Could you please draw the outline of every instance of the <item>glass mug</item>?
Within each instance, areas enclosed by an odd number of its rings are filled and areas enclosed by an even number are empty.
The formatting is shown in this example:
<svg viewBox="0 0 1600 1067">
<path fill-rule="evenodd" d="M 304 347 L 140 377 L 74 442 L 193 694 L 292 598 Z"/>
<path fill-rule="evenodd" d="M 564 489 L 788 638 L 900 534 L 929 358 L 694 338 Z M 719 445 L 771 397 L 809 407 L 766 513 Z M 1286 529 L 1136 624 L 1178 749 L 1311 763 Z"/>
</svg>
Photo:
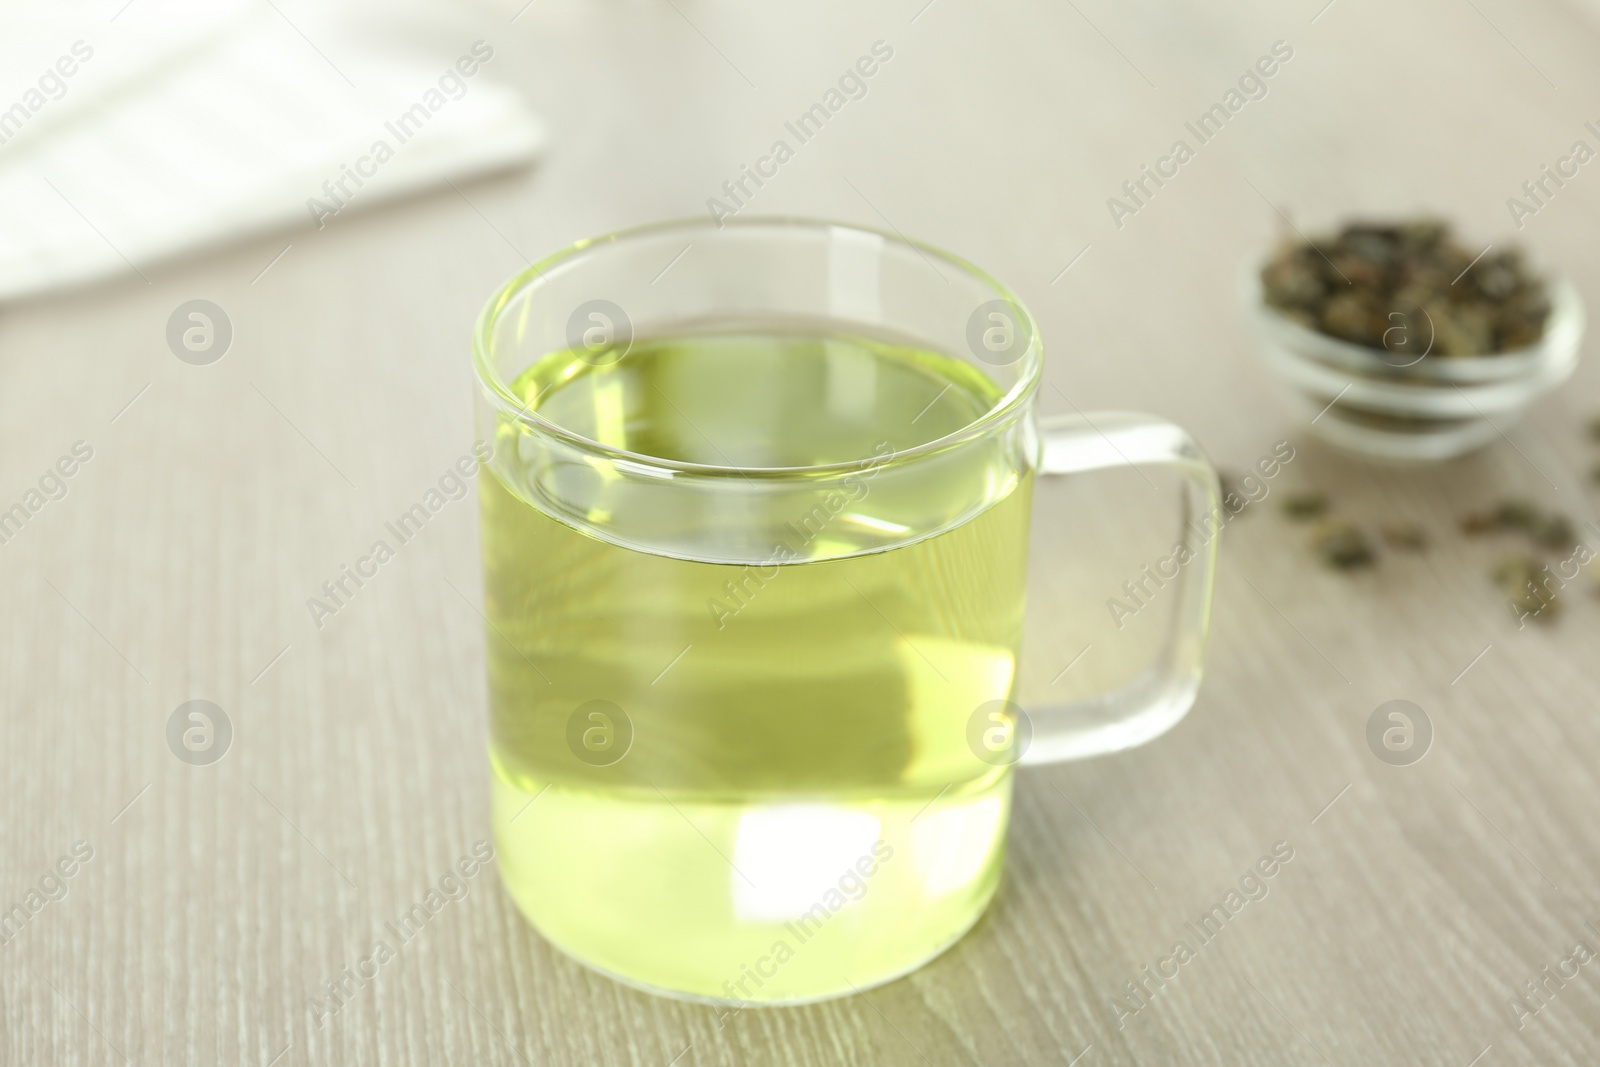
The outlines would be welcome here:
<svg viewBox="0 0 1600 1067">
<path fill-rule="evenodd" d="M 1187 713 L 1200 681 L 1217 544 L 1198 518 L 1218 519 L 1217 475 L 1181 428 L 1140 414 L 1040 419 L 1035 410 L 1043 353 L 1036 325 L 1016 297 L 973 265 L 928 246 L 854 226 L 788 219 L 668 222 L 579 243 L 516 276 L 483 311 L 474 334 L 479 433 L 493 450 L 480 477 L 495 839 L 506 889 L 546 939 L 590 967 L 647 990 L 723 1003 L 798 1003 L 857 991 L 911 971 L 959 939 L 981 915 L 999 883 L 1015 766 L 1118 751 L 1158 736 Z M 1021 710 L 1015 703 L 1033 478 L 1130 464 L 1168 464 L 1184 484 L 1171 631 L 1153 662 L 1130 685 L 1091 700 Z"/>
</svg>

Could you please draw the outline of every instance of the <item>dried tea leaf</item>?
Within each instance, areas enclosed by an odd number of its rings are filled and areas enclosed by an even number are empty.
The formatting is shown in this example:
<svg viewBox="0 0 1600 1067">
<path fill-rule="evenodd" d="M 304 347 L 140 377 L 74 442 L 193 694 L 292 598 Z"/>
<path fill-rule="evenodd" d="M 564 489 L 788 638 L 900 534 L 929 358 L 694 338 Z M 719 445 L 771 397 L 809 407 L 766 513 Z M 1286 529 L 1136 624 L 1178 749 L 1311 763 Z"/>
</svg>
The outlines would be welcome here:
<svg viewBox="0 0 1600 1067">
<path fill-rule="evenodd" d="M 1548 571 L 1537 559 L 1524 553 L 1503 556 L 1492 572 L 1492 578 L 1506 595 L 1519 616 L 1530 615 L 1549 622 L 1560 611 L 1561 603 L 1554 589 L 1550 588 Z"/>
<path fill-rule="evenodd" d="M 1362 295 L 1352 292 L 1343 292 L 1332 296 L 1323 306 L 1320 322 L 1322 332 L 1347 340 L 1371 346 L 1382 336 L 1382 328 L 1374 328 L 1382 321 L 1374 307 Z"/>
<path fill-rule="evenodd" d="M 1304 241 L 1286 240 L 1261 271 L 1265 303 L 1304 325 L 1352 343 L 1401 355 L 1453 357 L 1486 355 L 1526 348 L 1539 342 L 1550 314 L 1550 300 L 1543 280 L 1530 272 L 1517 249 L 1479 251 L 1457 243 L 1444 221 L 1424 218 L 1397 224 L 1350 222 L 1338 233 Z"/>
<path fill-rule="evenodd" d="M 1436 246 L 1448 238 L 1449 228 L 1447 223 L 1440 219 L 1421 217 L 1401 224 L 1398 228 L 1399 238 L 1403 247 L 1409 250 L 1428 249 Z"/>
<path fill-rule="evenodd" d="M 1347 570 L 1372 565 L 1377 558 L 1368 539 L 1356 526 L 1342 522 L 1329 522 L 1318 528 L 1312 535 L 1312 545 L 1325 564 L 1338 570 Z"/>
<path fill-rule="evenodd" d="M 1318 265 L 1312 261 L 1315 251 L 1308 247 L 1298 250 L 1291 244 L 1281 249 L 1279 255 L 1264 268 L 1262 277 L 1269 304 L 1284 309 L 1308 308 L 1320 302 L 1326 291 Z"/>
<path fill-rule="evenodd" d="M 1541 520 L 1541 514 L 1530 502 L 1520 499 L 1509 499 L 1500 503 L 1492 513 L 1494 519 L 1501 529 L 1512 529 L 1533 530 Z"/>
<path fill-rule="evenodd" d="M 1432 354 L 1447 356 L 1471 356 L 1488 354 L 1494 347 L 1493 319 L 1489 309 L 1477 306 L 1453 304 L 1442 298 L 1428 300 L 1423 306 L 1426 325 L 1431 326 L 1434 340 Z"/>
<path fill-rule="evenodd" d="M 1291 494 L 1285 497 L 1281 505 L 1284 513 L 1290 518 L 1298 521 L 1317 517 L 1327 513 L 1329 501 L 1326 495 L 1317 491 L 1304 491 Z"/>
<path fill-rule="evenodd" d="M 1577 531 L 1571 521 L 1565 514 L 1553 513 L 1541 517 L 1528 531 L 1535 543 L 1543 547 L 1555 550 L 1569 550 L 1578 543 Z"/>
</svg>

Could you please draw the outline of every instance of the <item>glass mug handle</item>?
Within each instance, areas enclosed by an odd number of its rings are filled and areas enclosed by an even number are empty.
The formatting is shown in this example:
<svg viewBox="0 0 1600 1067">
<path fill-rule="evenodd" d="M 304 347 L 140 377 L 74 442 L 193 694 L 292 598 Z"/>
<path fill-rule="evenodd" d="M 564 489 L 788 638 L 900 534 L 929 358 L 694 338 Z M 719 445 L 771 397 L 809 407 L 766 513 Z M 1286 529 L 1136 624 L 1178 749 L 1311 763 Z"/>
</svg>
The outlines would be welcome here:
<svg viewBox="0 0 1600 1067">
<path fill-rule="evenodd" d="M 1176 576 L 1159 575 L 1173 586 L 1174 605 L 1168 633 L 1159 653 L 1137 678 L 1121 688 L 1093 698 L 1026 709 L 1032 735 L 1019 762 L 1026 765 L 1081 758 L 1135 747 L 1164 733 L 1185 715 L 1196 698 L 1202 672 L 1221 519 L 1218 475 L 1187 432 L 1170 422 L 1138 413 L 1106 412 L 1092 415 L 1049 416 L 1039 420 L 1042 452 L 1040 474 L 1061 475 L 1132 465 L 1158 464 L 1176 469 L 1184 478 L 1182 523 L 1172 558 L 1178 563 Z"/>
</svg>

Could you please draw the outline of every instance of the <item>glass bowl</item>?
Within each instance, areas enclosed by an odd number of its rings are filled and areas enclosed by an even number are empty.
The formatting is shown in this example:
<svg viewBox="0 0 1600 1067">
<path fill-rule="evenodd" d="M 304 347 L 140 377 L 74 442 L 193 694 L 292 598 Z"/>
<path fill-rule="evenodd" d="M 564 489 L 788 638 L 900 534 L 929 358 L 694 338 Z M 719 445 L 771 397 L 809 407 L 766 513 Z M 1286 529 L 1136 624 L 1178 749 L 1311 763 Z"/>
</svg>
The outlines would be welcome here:
<svg viewBox="0 0 1600 1067">
<path fill-rule="evenodd" d="M 1575 369 L 1586 320 L 1583 304 L 1575 288 L 1563 278 L 1548 282 L 1552 309 L 1539 342 L 1527 348 L 1484 356 L 1425 356 L 1403 365 L 1392 353 L 1340 340 L 1307 327 L 1265 304 L 1258 272 L 1252 268 L 1245 288 L 1247 309 L 1262 358 L 1321 437 L 1338 446 L 1369 457 L 1388 460 L 1433 461 L 1453 458 L 1491 442 L 1518 420 L 1531 402 L 1567 380 Z"/>
</svg>

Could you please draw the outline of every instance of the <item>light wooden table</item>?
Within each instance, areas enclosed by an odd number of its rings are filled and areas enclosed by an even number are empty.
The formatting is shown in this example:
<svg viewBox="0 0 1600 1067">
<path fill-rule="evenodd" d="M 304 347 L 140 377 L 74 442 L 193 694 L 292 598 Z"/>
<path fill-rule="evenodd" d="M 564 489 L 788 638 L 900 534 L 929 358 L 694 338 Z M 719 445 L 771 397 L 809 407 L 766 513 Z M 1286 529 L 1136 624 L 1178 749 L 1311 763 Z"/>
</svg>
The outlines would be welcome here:
<svg viewBox="0 0 1600 1067">
<path fill-rule="evenodd" d="M 1280 405 L 1243 329 L 1238 274 L 1282 226 L 1269 200 L 1308 226 L 1355 212 L 1440 211 L 1485 243 L 1512 232 L 1505 200 L 1600 118 L 1599 25 L 1579 0 L 1285 3 L 1001 5 L 915 0 L 879 6 L 544 1 L 458 15 L 440 49 L 485 36 L 553 125 L 549 159 L 532 170 L 266 237 L 99 286 L 0 310 L 0 507 L 9 507 L 81 439 L 94 455 L 0 552 L 1 902 L 21 902 L 81 840 L 93 854 L 0 951 L 0 1064 L 959 1064 L 1591 1064 L 1600 1059 L 1600 961 L 1586 964 L 1522 1025 L 1507 1002 L 1584 941 L 1600 950 L 1600 727 L 1595 598 L 1579 591 L 1557 626 L 1520 629 L 1485 575 L 1500 548 L 1453 532 L 1459 513 L 1514 493 L 1591 518 L 1585 421 L 1600 403 L 1592 364 L 1495 448 L 1442 469 L 1373 469 L 1328 452 Z M 859 998 L 734 1016 L 625 989 L 559 956 L 524 924 L 489 870 L 320 1029 L 305 1002 L 489 831 L 474 505 L 453 502 L 320 631 L 304 601 L 437 480 L 471 442 L 467 326 L 491 289 L 524 262 L 580 237 L 659 217 L 694 214 L 880 38 L 893 61 L 756 196 L 750 211 L 842 217 L 919 236 L 966 255 L 1014 285 L 1040 318 L 1050 354 L 1045 410 L 1138 407 L 1185 423 L 1221 464 L 1244 467 L 1285 439 L 1297 449 L 1273 489 L 1321 487 L 1355 520 L 1414 519 L 1435 533 L 1431 549 L 1349 577 L 1322 571 L 1271 497 L 1227 533 L 1206 682 L 1192 715 L 1162 740 L 1122 756 L 1022 773 L 1004 887 L 980 926 L 925 970 Z M 1026 672 L 1035 690 L 1090 644 L 1065 686 L 1116 673 L 1115 636 L 1089 636 L 1126 561 L 1085 557 L 1058 571 L 1049 555 L 1115 538 L 1103 511 L 1042 496 L 1037 595 L 1077 595 L 1071 611 L 1039 610 Z M 1295 52 L 1255 100 L 1119 230 L 1105 203 L 1279 39 Z M 1516 236 L 1590 295 L 1599 292 L 1600 163 L 1590 164 Z M 1120 1024 L 1111 1002 L 1280 840 L 1294 858 L 1150 1003 Z M 175 360 L 162 335 L 172 309 L 193 297 L 217 301 L 235 327 L 231 351 L 207 368 Z M 1395 697 L 1423 706 L 1437 734 L 1420 764 L 1385 766 L 1364 740 L 1372 710 Z M 224 708 L 235 736 L 220 763 L 191 767 L 173 757 L 164 732 L 176 706 L 199 697 Z M 1136 477 L 1081 489 L 1137 511 L 1157 504 Z"/>
</svg>

